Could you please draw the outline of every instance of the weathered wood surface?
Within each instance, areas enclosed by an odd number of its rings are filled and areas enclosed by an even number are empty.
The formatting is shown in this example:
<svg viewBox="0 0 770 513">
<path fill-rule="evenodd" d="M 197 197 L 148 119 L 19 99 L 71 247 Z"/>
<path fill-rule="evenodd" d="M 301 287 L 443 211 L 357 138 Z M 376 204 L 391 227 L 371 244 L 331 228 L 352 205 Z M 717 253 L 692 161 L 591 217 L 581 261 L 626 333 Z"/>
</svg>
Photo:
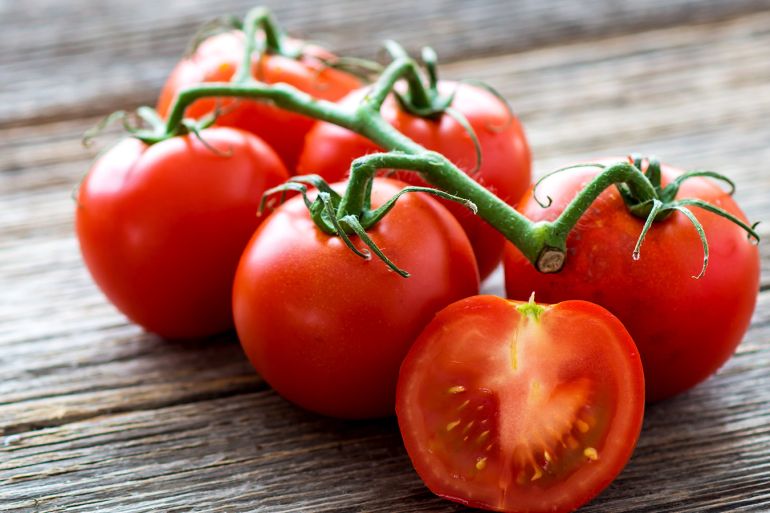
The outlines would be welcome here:
<svg viewBox="0 0 770 513">
<path fill-rule="evenodd" d="M 133 512 L 232 511 L 459 511 L 463 508 L 431 496 L 411 469 L 394 421 L 340 422 L 300 411 L 279 398 L 251 370 L 232 336 L 189 343 L 166 343 L 127 323 L 99 294 L 81 263 L 71 229 L 73 206 L 68 193 L 94 155 L 79 147 L 79 135 L 109 110 L 150 102 L 195 25 L 220 12 L 244 12 L 249 4 L 243 1 L 185 1 L 168 6 L 149 1 L 0 1 L 0 356 L 0 511 L 129 511 Z M 681 167 L 707 167 L 729 173 L 739 183 L 738 199 L 752 219 L 770 221 L 770 2 L 742 0 L 609 2 L 570 3 L 564 0 L 509 2 L 367 2 L 328 0 L 321 2 L 272 2 L 289 29 L 328 41 L 334 48 L 370 57 L 383 36 L 399 38 L 412 48 L 430 43 L 451 61 L 444 74 L 486 79 L 510 99 L 526 125 L 540 172 L 582 159 L 637 150 L 654 153 Z M 619 480 L 581 512 L 622 512 L 770 511 L 770 242 L 770 227 L 762 226 L 763 280 L 755 321 L 736 355 L 717 375 L 682 397 L 649 408 L 638 450 Z M 500 291 L 499 274 L 486 287 Z"/>
</svg>

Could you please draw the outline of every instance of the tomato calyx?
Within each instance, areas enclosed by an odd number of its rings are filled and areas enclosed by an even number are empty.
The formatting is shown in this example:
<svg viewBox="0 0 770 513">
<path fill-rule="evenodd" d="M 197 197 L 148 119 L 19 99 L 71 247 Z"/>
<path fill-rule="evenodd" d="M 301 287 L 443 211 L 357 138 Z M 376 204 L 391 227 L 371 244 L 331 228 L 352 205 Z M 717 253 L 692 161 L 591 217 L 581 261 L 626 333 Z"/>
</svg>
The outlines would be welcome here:
<svg viewBox="0 0 770 513">
<path fill-rule="evenodd" d="M 372 154 L 358 159 L 352 164 L 351 177 L 343 196 L 339 194 L 319 175 L 304 175 L 292 177 L 285 183 L 265 192 L 260 203 L 259 214 L 263 214 L 266 207 L 274 205 L 268 203 L 272 196 L 280 194 L 280 203 L 284 199 L 287 192 L 296 192 L 300 193 L 314 223 L 324 233 L 340 237 L 347 248 L 359 257 L 369 260 L 372 252 L 394 272 L 405 278 L 410 276 L 408 272 L 400 268 L 388 258 L 366 232 L 370 229 L 390 212 L 400 197 L 407 193 L 424 192 L 444 199 L 461 203 L 475 212 L 477 206 L 468 200 L 430 187 L 410 186 L 405 187 L 376 209 L 371 209 L 371 198 L 374 175 L 378 169 L 390 167 L 399 167 L 395 161 L 410 160 L 410 156 L 388 153 L 384 154 Z M 351 236 L 357 236 L 367 248 L 360 249 L 351 241 Z M 308 186 L 316 188 L 318 193 L 311 199 L 308 193 Z"/>
<path fill-rule="evenodd" d="M 661 184 L 661 167 L 659 159 L 655 157 L 644 157 L 638 154 L 633 154 L 628 157 L 630 163 L 643 172 L 655 189 L 657 199 L 661 201 L 664 206 L 675 203 L 679 189 L 684 181 L 696 177 L 710 177 L 726 183 L 729 187 L 728 194 L 732 195 L 735 191 L 735 185 L 733 181 L 721 174 L 712 171 L 696 170 L 686 172 L 679 176 L 664 187 Z M 654 201 L 643 198 L 632 185 L 622 183 L 615 184 L 631 213 L 642 219 L 648 219 L 654 207 Z M 655 221 L 663 220 L 672 214 L 673 210 L 669 208 L 660 208 L 654 217 Z"/>
<path fill-rule="evenodd" d="M 415 65 L 408 77 L 409 88 L 402 92 L 393 90 L 394 96 L 403 110 L 418 117 L 435 120 L 439 118 L 450 108 L 455 96 L 454 92 L 443 95 L 438 90 L 437 55 L 431 47 L 423 47 L 422 52 L 422 58 L 427 76 L 427 82 Z M 408 58 L 408 55 L 401 45 L 389 39 L 383 44 L 394 61 L 400 58 Z"/>
<path fill-rule="evenodd" d="M 150 145 L 158 143 L 176 136 L 181 136 L 191 134 L 195 135 L 211 152 L 227 156 L 227 154 L 209 145 L 200 135 L 201 131 L 214 125 L 217 118 L 223 111 L 218 108 L 210 114 L 199 119 L 185 118 L 172 130 L 168 130 L 166 124 L 155 109 L 147 106 L 141 106 L 134 113 L 121 110 L 109 114 L 84 133 L 81 142 L 84 147 L 89 147 L 95 138 L 102 134 L 110 125 L 120 122 L 124 131 L 130 136 Z"/>
<path fill-rule="evenodd" d="M 707 238 L 702 225 L 689 207 L 694 206 L 713 213 L 728 220 L 742 228 L 753 243 L 758 243 L 760 238 L 755 228 L 759 222 L 750 225 L 720 207 L 697 198 L 676 198 L 682 183 L 689 179 L 697 177 L 709 177 L 726 183 L 729 187 L 728 194 L 733 195 L 736 185 L 724 175 L 709 170 L 694 170 L 683 173 L 664 187 L 661 184 L 661 162 L 655 157 L 644 157 L 639 154 L 631 154 L 627 160 L 610 165 L 599 163 L 580 164 L 558 169 L 543 176 L 534 185 L 533 198 L 541 207 L 546 208 L 551 205 L 553 199 L 547 196 L 547 202 L 542 202 L 534 192 L 542 181 L 555 174 L 567 170 L 580 167 L 597 167 L 603 170 L 571 203 L 570 208 L 593 200 L 596 196 L 590 189 L 599 188 L 604 191 L 606 181 L 614 183 L 630 213 L 645 221 L 632 253 L 632 258 L 638 261 L 643 242 L 653 223 L 663 221 L 675 212 L 680 212 L 690 221 L 697 232 L 703 248 L 703 260 L 700 272 L 692 277 L 697 280 L 704 275 L 709 262 L 709 248 Z M 574 223 L 568 226 L 567 231 L 573 227 Z M 629 179 L 623 180 L 624 175 Z"/>
<path fill-rule="evenodd" d="M 194 36 L 186 52 L 189 57 L 208 38 L 225 32 L 242 31 L 244 36 L 244 51 L 235 73 L 229 83 L 236 87 L 247 88 L 251 84 L 261 84 L 253 76 L 253 63 L 256 55 L 258 61 L 260 55 L 280 56 L 295 60 L 306 58 L 317 60 L 325 67 L 338 69 L 368 80 L 372 74 L 381 72 L 383 66 L 365 59 L 342 57 L 328 57 L 316 55 L 313 51 L 306 53 L 306 44 L 302 41 L 289 38 L 277 22 L 269 8 L 258 7 L 249 11 L 243 21 L 233 16 L 222 16 L 204 24 Z M 155 109 L 144 106 L 131 113 L 124 111 L 117 111 L 107 116 L 94 127 L 84 134 L 83 143 L 86 146 L 108 126 L 117 121 L 122 121 L 124 129 L 129 135 L 149 145 L 155 144 L 173 137 L 192 133 L 205 145 L 215 153 L 222 153 L 208 145 L 199 135 L 200 131 L 213 125 L 219 116 L 227 113 L 227 108 L 223 108 L 218 104 L 213 112 L 199 119 L 182 118 L 164 121 Z M 232 104 L 229 109 L 236 108 Z"/>
<path fill-rule="evenodd" d="M 376 62 L 365 59 L 349 57 L 333 56 L 320 56 L 313 52 L 306 52 L 306 46 L 303 42 L 288 37 L 269 9 L 265 7 L 257 7 L 248 12 L 244 20 L 232 15 L 218 17 L 203 25 L 194 36 L 186 52 L 187 56 L 193 55 L 199 46 L 208 38 L 222 33 L 234 31 L 242 31 L 255 45 L 255 50 L 259 53 L 269 55 L 276 55 L 295 60 L 309 58 L 319 61 L 325 67 L 337 69 L 356 76 L 366 82 L 371 81 L 372 75 L 381 73 L 383 67 Z M 240 80 L 246 80 L 248 76 L 241 76 Z"/>
<path fill-rule="evenodd" d="M 265 7 L 256 7 L 248 12 L 243 20 L 231 15 L 220 16 L 202 25 L 193 37 L 185 53 L 186 56 L 193 55 L 200 45 L 208 38 L 222 33 L 234 31 L 241 31 L 247 34 L 252 31 L 251 37 L 261 46 L 260 51 L 271 55 L 281 55 L 288 58 L 297 59 L 302 56 L 302 49 L 286 45 L 286 35 L 269 9 Z M 261 29 L 261 34 L 257 34 L 257 29 Z"/>
<path fill-rule="evenodd" d="M 745 230 L 749 238 L 759 243 L 759 236 L 754 229 L 757 223 L 750 226 L 732 214 L 717 206 L 700 199 L 691 198 L 675 199 L 683 182 L 694 177 L 709 177 L 726 183 L 729 187 L 728 194 L 733 195 L 736 185 L 726 176 L 712 171 L 696 170 L 685 172 L 664 187 L 661 186 L 661 174 L 660 161 L 654 157 L 645 158 L 638 154 L 631 154 L 628 161 L 643 172 L 653 186 L 657 197 L 650 199 L 641 199 L 633 188 L 622 182 L 616 185 L 629 211 L 636 216 L 646 221 L 633 252 L 632 257 L 638 261 L 642 243 L 653 222 L 664 220 L 676 211 L 681 212 L 692 223 L 698 234 L 703 247 L 703 264 L 699 274 L 692 277 L 698 279 L 704 275 L 708 264 L 709 252 L 708 242 L 702 225 L 688 207 L 695 206 L 714 213 L 736 224 Z"/>
<path fill-rule="evenodd" d="M 310 52 L 306 53 L 306 46 L 302 41 L 297 44 L 297 40 L 290 40 L 277 22 L 269 9 L 265 7 L 257 7 L 248 12 L 243 24 L 239 28 L 245 32 L 248 46 L 246 52 L 249 58 L 245 57 L 241 67 L 242 71 L 234 76 L 233 80 L 237 82 L 246 82 L 251 79 L 250 66 L 251 55 L 255 49 L 259 53 L 270 55 L 279 55 L 290 59 L 299 60 L 306 57 L 317 60 L 327 67 L 338 69 L 354 75 L 365 80 L 369 81 L 373 73 L 380 73 L 383 67 L 378 64 L 367 59 L 343 57 L 321 57 Z"/>
<path fill-rule="evenodd" d="M 444 115 L 448 115 L 460 124 L 467 133 L 474 146 L 476 161 L 474 169 L 470 170 L 468 174 L 473 175 L 480 169 L 482 161 L 481 144 L 475 131 L 466 117 L 460 112 L 452 107 L 456 94 L 456 89 L 448 94 L 443 94 L 439 91 L 438 68 L 438 58 L 434 49 L 430 47 L 422 47 L 421 55 L 427 77 L 423 77 L 416 65 L 411 67 L 405 77 L 408 83 L 408 88 L 404 91 L 392 90 L 393 94 L 401 109 L 417 117 L 437 121 Z M 402 46 L 391 40 L 387 40 L 384 44 L 386 49 L 394 61 L 401 59 L 409 59 L 409 56 Z M 501 100 L 503 98 L 490 86 L 482 83 L 477 85 L 491 92 Z M 501 101 L 510 114 L 509 120 L 514 118 L 506 101 Z"/>
<path fill-rule="evenodd" d="M 535 292 L 533 291 L 527 303 L 517 304 L 516 309 L 520 314 L 524 316 L 533 320 L 538 321 L 541 315 L 545 310 L 545 306 L 535 303 Z"/>
</svg>

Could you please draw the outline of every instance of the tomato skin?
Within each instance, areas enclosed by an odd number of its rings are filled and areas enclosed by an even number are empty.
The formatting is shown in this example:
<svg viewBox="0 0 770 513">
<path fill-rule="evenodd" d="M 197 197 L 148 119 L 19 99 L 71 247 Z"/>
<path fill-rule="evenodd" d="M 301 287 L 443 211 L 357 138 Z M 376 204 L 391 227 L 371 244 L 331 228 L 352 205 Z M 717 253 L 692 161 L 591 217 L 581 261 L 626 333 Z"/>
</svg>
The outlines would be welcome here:
<svg viewBox="0 0 770 513">
<path fill-rule="evenodd" d="M 262 192 L 288 179 L 288 174 L 277 155 L 263 142 L 251 134 L 231 128 L 211 128 L 201 132 L 202 139 L 223 153 L 218 156 L 194 136 L 177 137 L 149 146 L 134 138 L 124 139 L 96 161 L 79 190 L 76 213 L 76 230 L 84 260 L 96 283 L 115 306 L 136 324 L 165 338 L 199 337 L 226 331 L 233 326 L 230 297 L 233 277 L 241 252 L 260 222 L 256 215 Z"/>
<path fill-rule="evenodd" d="M 639 347 L 645 369 L 648 401 L 658 401 L 685 391 L 710 376 L 732 355 L 747 329 L 755 305 L 759 282 L 759 256 L 757 247 L 748 241 L 744 231 L 729 221 L 695 207 L 693 211 L 704 227 L 710 250 L 709 264 L 704 276 L 696 280 L 691 277 L 699 273 L 703 259 L 702 247 L 694 228 L 684 215 L 677 212 L 664 221 L 656 222 L 645 238 L 638 261 L 632 260 L 632 252 L 644 222 L 628 212 L 615 187 L 604 192 L 581 219 L 567 240 L 568 254 L 565 267 L 557 274 L 539 274 L 512 245 L 507 246 L 504 260 L 507 296 L 516 299 L 526 298 L 533 289 L 542 301 L 555 302 L 567 299 L 584 299 L 604 306 L 624 323 Z M 545 210 L 536 204 L 530 191 L 518 207 L 524 215 L 533 220 L 553 220 L 578 191 L 598 171 L 594 169 L 583 168 L 557 174 L 542 183 L 537 195 L 553 197 L 553 204 Z M 700 198 L 724 209 L 745 220 L 745 216 L 731 197 L 712 181 L 694 177 L 683 183 L 677 198 Z M 682 171 L 663 166 L 663 185 Z"/>
<path fill-rule="evenodd" d="M 346 418 L 380 417 L 393 414 L 395 387 L 399 367 L 404 355 L 419 332 L 436 312 L 451 302 L 478 292 L 478 277 L 471 247 L 461 228 L 450 214 L 435 200 L 422 194 L 408 194 L 399 199 L 392 211 L 369 231 L 369 235 L 396 264 L 412 274 L 408 279 L 391 272 L 377 257 L 365 260 L 353 254 L 339 238 L 322 233 L 312 222 L 301 198 L 294 198 L 275 210 L 255 234 L 245 251 L 236 274 L 233 298 L 236 329 L 245 351 L 258 373 L 281 395 L 304 408 L 327 415 Z M 405 186 L 401 182 L 377 178 L 374 183 L 372 204 L 375 208 Z M 361 247 L 360 241 L 353 236 L 354 243 Z"/>
<path fill-rule="evenodd" d="M 482 164 L 474 178 L 511 205 L 515 205 L 529 186 L 531 177 L 531 155 L 521 124 L 517 118 L 511 118 L 499 99 L 487 91 L 471 85 L 451 82 L 442 82 L 439 90 L 444 94 L 457 93 L 451 106 L 465 116 L 475 132 L 481 146 Z M 466 173 L 470 173 L 476 166 L 475 147 L 467 131 L 454 119 L 446 114 L 435 120 L 420 118 L 402 110 L 392 95 L 384 104 L 381 111 L 383 118 L 411 139 L 431 150 L 441 153 Z M 382 150 L 370 141 L 346 129 L 327 123 L 318 122 L 308 134 L 297 168 L 299 174 L 316 173 L 331 181 L 340 180 L 347 176 L 351 162 L 357 157 Z M 501 260 L 504 243 L 504 237 L 482 219 L 455 202 L 441 201 L 461 223 L 473 246 L 482 280 L 488 276 Z M 397 178 L 413 185 L 427 185 L 416 173 L 398 172 Z M 364 88 L 353 92 L 340 102 L 346 105 L 356 105 L 369 89 Z"/>
<path fill-rule="evenodd" d="M 522 304 L 493 296 L 477 296 L 458 301 L 438 313 L 413 344 L 401 367 L 397 392 L 397 416 L 406 448 L 418 474 L 432 491 L 442 497 L 471 506 L 512 513 L 569 512 L 596 496 L 618 475 L 630 457 L 641 430 L 644 406 L 644 378 L 638 351 L 623 325 L 605 309 L 591 303 L 573 300 L 545 307 L 538 321 L 517 311 Z"/>
<path fill-rule="evenodd" d="M 217 119 L 216 125 L 241 128 L 259 136 L 277 152 L 290 172 L 294 171 L 306 134 L 314 123 L 313 119 L 278 108 L 266 102 L 243 100 L 232 100 L 222 99 L 223 112 Z M 264 55 L 253 62 L 253 76 L 268 84 L 284 82 L 319 99 L 337 101 L 362 83 L 351 74 L 324 66 L 320 60 L 334 56 L 316 45 L 303 45 L 303 57 L 297 60 L 279 55 Z M 165 83 L 157 104 L 158 113 L 164 117 L 168 114 L 176 96 L 181 89 L 206 82 L 226 82 L 231 79 L 239 65 L 244 51 L 243 34 L 239 32 L 230 32 L 213 36 L 203 41 L 192 55 L 178 63 Z M 199 118 L 213 111 L 217 104 L 215 99 L 199 99 L 186 109 L 186 117 Z M 301 41 L 286 39 L 289 46 L 301 45 Z"/>
</svg>

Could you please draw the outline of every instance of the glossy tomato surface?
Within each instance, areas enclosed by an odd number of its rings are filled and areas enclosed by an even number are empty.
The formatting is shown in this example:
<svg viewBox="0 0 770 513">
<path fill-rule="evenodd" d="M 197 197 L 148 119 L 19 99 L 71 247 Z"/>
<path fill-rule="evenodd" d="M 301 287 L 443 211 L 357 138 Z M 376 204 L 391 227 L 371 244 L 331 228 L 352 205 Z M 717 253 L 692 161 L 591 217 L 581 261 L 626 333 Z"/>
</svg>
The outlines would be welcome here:
<svg viewBox="0 0 770 513">
<path fill-rule="evenodd" d="M 313 223 L 301 198 L 293 198 L 273 212 L 253 237 L 245 251 L 237 272 L 233 294 L 236 328 L 245 351 L 258 372 L 281 395 L 304 408 L 327 415 L 349 418 L 379 417 L 393 414 L 396 379 L 402 359 L 418 334 L 436 312 L 454 301 L 477 293 L 479 284 L 475 261 L 469 242 L 456 220 L 435 200 L 423 194 L 408 194 L 401 198 L 391 212 L 369 231 L 369 235 L 393 262 L 412 274 L 407 279 L 389 270 L 377 257 L 366 261 L 352 253 L 338 237 L 324 234 Z M 396 181 L 377 178 L 374 183 L 372 204 L 376 208 L 405 185 Z M 356 246 L 363 247 L 358 237 L 351 237 Z"/>
<path fill-rule="evenodd" d="M 482 159 L 481 167 L 475 172 L 477 161 L 475 147 L 469 133 L 453 118 L 445 113 L 437 120 L 420 118 L 404 111 L 393 97 L 388 98 L 382 108 L 382 116 L 401 132 L 425 147 L 443 154 L 457 166 L 511 205 L 515 205 L 530 185 L 531 173 L 531 159 L 530 152 L 522 127 L 517 118 L 510 116 L 502 101 L 487 91 L 475 86 L 444 81 L 439 88 L 443 94 L 457 93 L 451 107 L 464 115 L 473 128 L 481 147 Z M 299 174 L 316 173 L 333 182 L 347 176 L 351 162 L 357 157 L 382 150 L 368 140 L 346 129 L 331 124 L 319 122 L 308 134 L 298 167 Z M 500 261 L 504 245 L 504 237 L 462 205 L 442 200 L 443 204 L 452 212 L 464 228 L 474 249 L 482 279 L 489 275 Z M 416 173 L 400 172 L 396 177 L 414 185 L 426 185 Z M 368 89 L 364 88 L 350 94 L 341 103 L 353 106 L 361 100 Z"/>
<path fill-rule="evenodd" d="M 417 340 L 403 362 L 398 383 L 397 402 L 398 421 L 407 450 L 417 472 L 429 488 L 438 495 L 470 506 L 513 513 L 570 512 L 594 497 L 614 479 L 629 459 L 641 429 L 644 405 L 644 381 L 641 363 L 634 343 L 620 322 L 603 308 L 587 302 L 569 301 L 551 306 L 509 301 L 495 296 L 476 296 L 455 303 L 438 313 Z"/>
<path fill-rule="evenodd" d="M 703 278 L 694 279 L 702 267 L 703 251 L 696 231 L 683 214 L 676 212 L 665 220 L 655 223 L 645 238 L 638 261 L 633 261 L 632 252 L 644 222 L 630 214 L 615 187 L 603 192 L 580 220 L 567 241 L 568 252 L 565 267 L 557 274 L 540 274 L 511 244 L 507 247 L 504 261 L 507 295 L 515 299 L 525 299 L 533 290 L 542 301 L 556 302 L 568 299 L 581 299 L 601 304 L 622 321 L 636 342 L 644 362 L 648 401 L 664 399 L 690 388 L 714 373 L 731 355 L 747 330 L 755 304 L 759 282 L 759 257 L 757 247 L 750 242 L 742 229 L 725 219 L 696 207 L 691 208 L 705 229 L 710 251 L 709 265 Z M 573 197 L 598 171 L 589 167 L 562 172 L 546 180 L 538 189 L 539 198 L 552 197 L 553 204 L 544 210 L 529 193 L 519 206 L 522 213 L 532 220 L 554 220 Z M 746 220 L 733 199 L 715 183 L 706 178 L 693 178 L 684 182 L 677 198 L 701 198 Z M 681 172 L 663 166 L 663 185 Z"/>
<path fill-rule="evenodd" d="M 320 99 L 335 101 L 361 85 L 360 81 L 352 75 L 326 66 L 321 60 L 332 58 L 330 53 L 317 46 L 288 39 L 289 46 L 303 45 L 303 55 L 299 60 L 277 55 L 265 55 L 254 59 L 252 73 L 255 78 L 268 84 L 283 82 Z M 313 119 L 278 108 L 266 102 L 221 99 L 222 112 L 217 121 L 217 125 L 237 127 L 254 133 L 267 142 L 281 157 L 289 171 L 293 172 L 306 134 L 314 123 Z M 162 117 L 167 115 L 178 92 L 183 88 L 206 82 L 226 82 L 231 79 L 240 63 L 244 51 L 243 32 L 231 32 L 213 36 L 203 41 L 192 55 L 178 63 L 164 85 L 156 108 Z M 217 99 L 200 99 L 186 109 L 186 117 L 199 118 L 215 110 Z"/>
<path fill-rule="evenodd" d="M 279 158 L 265 143 L 249 133 L 229 128 L 210 128 L 200 134 L 218 153 L 208 148 L 194 136 L 177 137 L 149 146 L 136 139 L 124 139 L 97 160 L 82 184 L 77 198 L 76 229 L 84 260 L 95 281 L 114 305 L 135 323 L 166 338 L 198 337 L 225 331 L 233 326 L 230 300 L 233 276 L 241 253 L 260 222 L 256 214 L 261 195 L 265 190 L 286 180 L 289 176 Z"/>
</svg>

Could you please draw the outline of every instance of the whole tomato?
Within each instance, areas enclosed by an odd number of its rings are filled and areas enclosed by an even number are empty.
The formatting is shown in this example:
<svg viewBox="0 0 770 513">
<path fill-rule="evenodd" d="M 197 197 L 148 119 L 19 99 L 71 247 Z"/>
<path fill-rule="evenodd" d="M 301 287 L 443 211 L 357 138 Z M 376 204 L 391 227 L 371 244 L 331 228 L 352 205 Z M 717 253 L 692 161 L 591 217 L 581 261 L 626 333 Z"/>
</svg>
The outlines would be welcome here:
<svg viewBox="0 0 770 513">
<path fill-rule="evenodd" d="M 232 328 L 231 293 L 233 276 L 243 249 L 260 222 L 256 214 L 264 190 L 287 180 L 288 175 L 281 161 L 268 145 L 250 133 L 230 128 L 210 128 L 200 132 L 205 144 L 193 135 L 172 138 L 150 146 L 134 138 L 124 139 L 96 161 L 80 187 L 77 199 L 76 230 L 84 260 L 96 283 L 115 306 L 130 319 L 147 330 L 167 338 L 201 337 Z"/>
<path fill-rule="evenodd" d="M 329 67 L 320 60 L 334 57 L 329 52 L 317 46 L 306 44 L 298 40 L 286 39 L 288 48 L 302 47 L 302 57 L 295 59 L 275 54 L 264 54 L 254 59 L 252 73 L 255 78 L 266 83 L 286 83 L 319 99 L 337 101 L 362 83 L 355 76 Z M 290 172 L 294 170 L 306 134 L 315 121 L 305 116 L 280 109 L 267 102 L 222 99 L 222 114 L 217 118 L 216 125 L 236 127 L 249 131 L 259 136 L 276 151 Z M 231 79 L 240 63 L 244 52 L 244 37 L 242 32 L 228 32 L 207 38 L 197 48 L 193 54 L 178 63 L 165 83 L 157 104 L 158 113 L 165 117 L 170 110 L 176 96 L 181 89 L 206 82 L 226 82 Z M 218 100 L 211 98 L 197 100 L 186 109 L 186 117 L 199 118 L 214 111 Z"/>
<path fill-rule="evenodd" d="M 439 202 L 423 194 L 409 194 L 399 199 L 392 211 L 367 232 L 394 263 L 412 274 L 404 279 L 377 259 L 365 260 L 352 253 L 338 237 L 324 233 L 314 224 L 301 197 L 293 198 L 272 213 L 249 242 L 237 270 L 232 298 L 236 328 L 246 354 L 262 377 L 281 395 L 304 408 L 327 415 L 348 418 L 380 417 L 393 414 L 396 382 L 400 363 L 416 337 L 436 312 L 456 300 L 478 293 L 479 281 L 472 249 L 459 224 Z M 378 178 L 373 183 L 372 208 L 376 208 L 405 186 L 401 182 Z M 352 242 L 362 247 L 359 238 L 351 236 Z"/>
<path fill-rule="evenodd" d="M 482 158 L 480 168 L 472 174 L 473 178 L 511 205 L 515 205 L 531 183 L 531 155 L 522 127 L 517 118 L 512 117 L 500 99 L 482 88 L 462 83 L 439 82 L 439 91 L 443 94 L 455 94 L 451 107 L 463 115 L 474 130 L 480 146 Z M 441 153 L 466 173 L 470 173 L 476 168 L 477 158 L 475 145 L 467 130 L 453 117 L 445 113 L 434 119 L 426 119 L 405 111 L 391 95 L 381 108 L 382 116 L 397 129 L 416 142 L 431 150 Z M 346 129 L 332 124 L 319 122 L 309 133 L 297 167 L 300 174 L 316 173 L 331 181 L 341 180 L 347 175 L 351 162 L 357 157 L 382 150 L 372 142 Z M 442 200 L 443 204 L 453 213 L 463 227 L 473 247 L 482 279 L 489 275 L 500 261 L 504 245 L 504 237 L 482 219 L 456 203 Z M 359 103 L 369 89 L 363 88 L 348 95 L 341 103 L 352 106 Z M 414 185 L 426 185 L 416 173 L 399 172 L 397 178 Z"/>
<path fill-rule="evenodd" d="M 604 191 L 579 221 L 567 239 L 567 258 L 564 268 L 557 274 L 540 274 L 510 243 L 506 249 L 504 264 L 507 295 L 514 299 L 525 299 L 532 291 L 543 302 L 557 302 L 569 299 L 582 299 L 602 305 L 622 321 L 637 344 L 643 361 L 648 402 L 665 399 L 692 387 L 714 373 L 731 355 L 747 330 L 756 300 L 759 281 L 759 257 L 757 247 L 749 241 L 743 229 L 726 219 L 697 207 L 691 209 L 704 227 L 710 251 L 708 268 L 702 278 L 694 279 L 702 267 L 703 249 L 694 226 L 681 212 L 675 212 L 664 220 L 655 222 L 644 240 L 639 260 L 635 261 L 631 255 L 645 221 L 630 214 L 616 187 Z M 532 220 L 554 220 L 576 194 L 598 171 L 592 168 L 577 168 L 551 176 L 538 188 L 537 196 L 554 200 L 548 208 L 539 207 L 530 190 L 519 205 L 520 211 Z M 719 207 L 745 221 L 745 217 L 730 195 L 708 178 L 692 178 L 683 182 L 676 198 L 699 198 Z M 662 182 L 664 186 L 682 172 L 663 165 Z"/>
</svg>

